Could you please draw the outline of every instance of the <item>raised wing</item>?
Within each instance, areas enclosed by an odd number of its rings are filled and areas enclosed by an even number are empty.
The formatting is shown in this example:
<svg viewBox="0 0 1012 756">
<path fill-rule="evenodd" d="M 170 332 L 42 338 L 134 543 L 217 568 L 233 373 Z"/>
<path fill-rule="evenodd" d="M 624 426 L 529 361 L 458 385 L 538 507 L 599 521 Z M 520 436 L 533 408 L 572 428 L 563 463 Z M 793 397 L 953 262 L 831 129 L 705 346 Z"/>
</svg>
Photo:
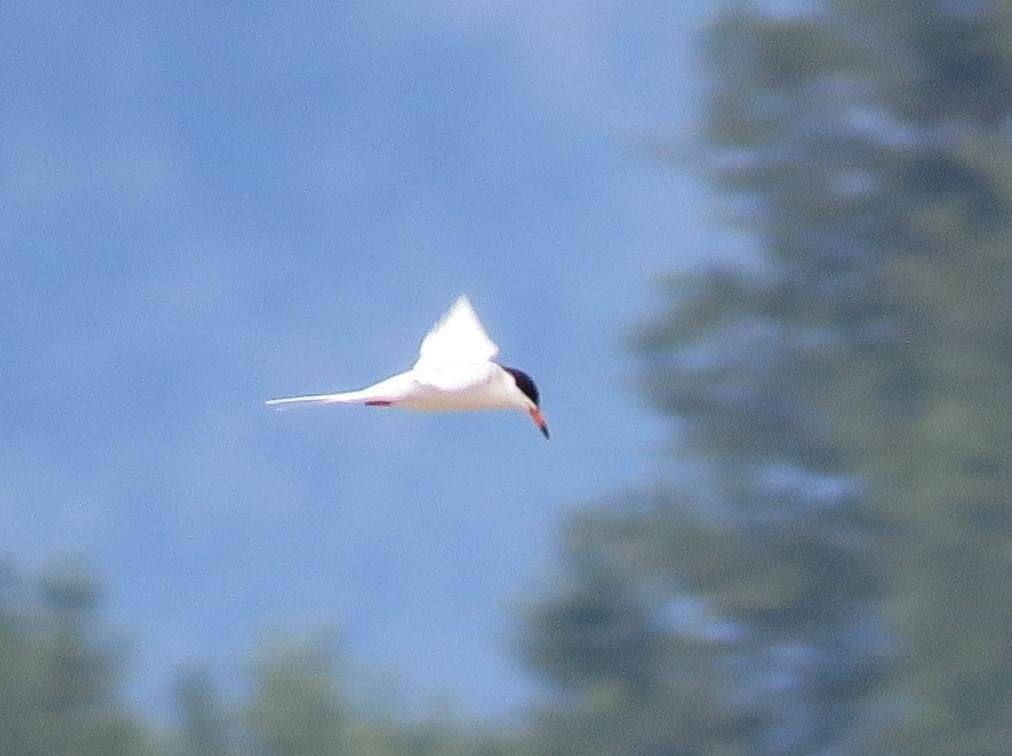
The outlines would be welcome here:
<svg viewBox="0 0 1012 756">
<path fill-rule="evenodd" d="M 498 346 L 490 339 L 466 295 L 461 295 L 449 310 L 424 338 L 421 344 L 419 357 L 414 367 L 425 369 L 455 365 L 485 362 L 495 357 L 499 352 Z"/>
</svg>

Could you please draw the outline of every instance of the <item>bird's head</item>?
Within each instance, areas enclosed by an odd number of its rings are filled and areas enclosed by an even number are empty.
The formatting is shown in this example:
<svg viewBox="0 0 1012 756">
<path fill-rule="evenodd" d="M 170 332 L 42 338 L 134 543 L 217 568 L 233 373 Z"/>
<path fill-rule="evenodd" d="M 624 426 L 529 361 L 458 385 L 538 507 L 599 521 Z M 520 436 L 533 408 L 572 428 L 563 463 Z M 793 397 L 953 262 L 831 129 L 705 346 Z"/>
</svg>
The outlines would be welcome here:
<svg viewBox="0 0 1012 756">
<path fill-rule="evenodd" d="M 539 405 L 539 390 L 529 375 L 518 369 L 503 366 L 503 368 L 512 378 L 519 394 L 517 401 L 518 408 L 527 412 L 546 439 L 550 438 L 547 423 Z"/>
</svg>

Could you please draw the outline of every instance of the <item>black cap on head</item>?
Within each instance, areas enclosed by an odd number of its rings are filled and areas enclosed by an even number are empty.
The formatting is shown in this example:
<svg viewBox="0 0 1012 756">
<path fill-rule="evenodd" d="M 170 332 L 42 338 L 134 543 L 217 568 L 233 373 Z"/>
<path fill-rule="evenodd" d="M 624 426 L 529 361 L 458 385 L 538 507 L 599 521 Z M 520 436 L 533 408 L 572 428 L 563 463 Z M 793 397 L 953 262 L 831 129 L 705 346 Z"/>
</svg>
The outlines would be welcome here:
<svg viewBox="0 0 1012 756">
<path fill-rule="evenodd" d="M 537 406 L 539 406 L 539 391 L 530 376 L 524 372 L 514 368 L 503 366 L 503 369 L 512 375 L 519 389 Z"/>
</svg>

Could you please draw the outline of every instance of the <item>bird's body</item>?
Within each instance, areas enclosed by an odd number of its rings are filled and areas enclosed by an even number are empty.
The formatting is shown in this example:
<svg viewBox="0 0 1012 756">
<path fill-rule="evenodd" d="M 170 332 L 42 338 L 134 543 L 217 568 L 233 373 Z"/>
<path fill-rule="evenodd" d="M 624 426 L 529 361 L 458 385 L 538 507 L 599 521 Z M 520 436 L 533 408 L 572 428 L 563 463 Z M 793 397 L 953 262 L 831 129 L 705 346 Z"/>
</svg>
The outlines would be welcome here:
<svg viewBox="0 0 1012 756">
<path fill-rule="evenodd" d="M 302 396 L 271 400 L 266 403 L 272 406 L 316 404 L 363 404 L 369 406 L 392 407 L 421 411 L 468 411 L 488 409 L 516 409 L 528 412 L 547 439 L 547 426 L 540 409 L 538 392 L 529 376 L 521 371 L 503 366 L 493 360 L 499 350 L 487 335 L 468 299 L 462 295 L 450 310 L 424 338 L 416 364 L 410 370 L 393 376 L 361 390 L 340 393 Z"/>
<path fill-rule="evenodd" d="M 414 369 L 392 376 L 364 389 L 341 393 L 305 396 L 271 400 L 267 403 L 272 406 L 300 404 L 363 404 L 373 406 L 391 406 L 420 411 L 461 411 L 510 408 L 507 380 L 511 380 L 505 370 L 494 363 L 487 362 L 418 370 Z"/>
</svg>

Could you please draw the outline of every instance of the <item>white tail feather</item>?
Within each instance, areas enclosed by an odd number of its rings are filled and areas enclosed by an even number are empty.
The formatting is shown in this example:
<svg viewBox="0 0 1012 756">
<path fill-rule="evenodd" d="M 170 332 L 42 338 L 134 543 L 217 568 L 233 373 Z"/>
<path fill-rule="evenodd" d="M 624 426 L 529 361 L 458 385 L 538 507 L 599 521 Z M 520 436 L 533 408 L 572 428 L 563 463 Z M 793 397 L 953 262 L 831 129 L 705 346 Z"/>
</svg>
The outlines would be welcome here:
<svg viewBox="0 0 1012 756">
<path fill-rule="evenodd" d="M 282 408 L 298 405 L 339 404 L 360 402 L 366 400 L 365 392 L 359 391 L 332 394 L 310 395 L 274 399 L 266 401 L 265 405 Z"/>
</svg>

